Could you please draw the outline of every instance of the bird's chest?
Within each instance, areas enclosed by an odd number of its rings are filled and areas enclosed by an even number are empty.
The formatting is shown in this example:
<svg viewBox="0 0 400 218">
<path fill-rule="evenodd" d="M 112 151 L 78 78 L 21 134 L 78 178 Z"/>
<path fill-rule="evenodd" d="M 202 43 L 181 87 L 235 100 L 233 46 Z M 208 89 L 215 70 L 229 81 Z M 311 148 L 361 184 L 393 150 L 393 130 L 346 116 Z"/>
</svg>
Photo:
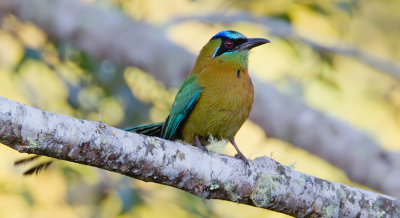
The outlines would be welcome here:
<svg viewBox="0 0 400 218">
<path fill-rule="evenodd" d="M 221 112 L 222 117 L 226 111 L 226 116 L 237 115 L 241 113 L 246 113 L 250 108 L 252 104 L 254 92 L 252 83 L 248 73 L 242 70 L 237 70 L 237 72 L 233 72 L 227 75 L 221 74 L 208 79 L 204 84 L 204 89 L 201 96 L 204 102 L 204 105 L 206 105 L 217 112 Z"/>
<path fill-rule="evenodd" d="M 223 73 L 217 72 L 211 75 L 204 74 L 199 76 L 199 86 L 204 87 L 199 100 L 188 119 L 186 125 L 190 132 L 195 132 L 195 134 L 206 137 L 210 134 L 217 138 L 221 139 L 223 138 L 228 139 L 233 137 L 247 118 L 250 112 L 254 96 L 254 92 L 252 83 L 247 71 L 243 70 L 236 70 Z"/>
</svg>

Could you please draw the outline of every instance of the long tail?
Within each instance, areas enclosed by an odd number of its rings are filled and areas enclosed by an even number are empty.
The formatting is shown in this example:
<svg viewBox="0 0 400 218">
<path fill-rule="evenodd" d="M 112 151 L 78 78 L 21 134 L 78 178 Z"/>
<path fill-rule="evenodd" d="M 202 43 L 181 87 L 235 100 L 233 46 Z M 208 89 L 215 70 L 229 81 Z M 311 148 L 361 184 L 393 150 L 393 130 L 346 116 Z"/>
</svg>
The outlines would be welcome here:
<svg viewBox="0 0 400 218">
<path fill-rule="evenodd" d="M 51 160 L 49 161 L 43 162 L 36 165 L 30 168 L 24 172 L 25 177 L 26 176 L 40 173 L 40 171 L 47 169 L 52 163 L 53 161 Z M 14 164 L 16 166 L 21 165 L 27 163 L 33 162 L 42 156 L 37 155 L 34 155 L 29 157 L 28 157 L 15 161 Z"/>
<path fill-rule="evenodd" d="M 161 136 L 162 128 L 164 124 L 164 122 L 160 122 L 160 123 L 147 124 L 131 127 L 126 128 L 123 130 L 127 131 L 134 132 L 150 136 L 154 136 L 159 137 Z M 37 174 L 41 171 L 46 169 L 47 168 L 51 165 L 52 161 L 50 161 L 52 160 L 41 163 L 40 163 L 30 168 L 26 171 L 25 170 L 24 175 L 28 175 Z M 21 165 L 23 164 L 32 162 L 36 160 L 42 156 L 37 155 L 33 155 L 35 156 L 32 156 L 15 161 L 14 165 Z"/>
<path fill-rule="evenodd" d="M 164 122 L 160 122 L 158 123 L 147 124 L 136 126 L 130 127 L 123 129 L 126 131 L 134 132 L 142 134 L 149 136 L 154 136 L 159 137 L 161 136 L 162 128 L 164 124 Z"/>
</svg>

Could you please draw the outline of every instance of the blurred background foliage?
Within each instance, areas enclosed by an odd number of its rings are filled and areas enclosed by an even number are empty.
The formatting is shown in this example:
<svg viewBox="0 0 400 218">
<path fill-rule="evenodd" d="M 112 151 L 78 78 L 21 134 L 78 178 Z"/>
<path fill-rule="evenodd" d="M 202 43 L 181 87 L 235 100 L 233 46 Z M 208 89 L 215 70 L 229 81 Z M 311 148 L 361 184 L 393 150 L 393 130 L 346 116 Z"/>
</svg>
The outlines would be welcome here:
<svg viewBox="0 0 400 218">
<path fill-rule="evenodd" d="M 289 23 L 302 37 L 324 45 L 351 45 L 361 51 L 379 58 L 399 62 L 400 58 L 400 2 L 395 0 L 380 1 L 340 0 L 328 1 L 306 0 L 236 0 L 232 1 L 214 0 L 84 0 L 89 4 L 96 4 L 102 7 L 117 9 L 134 19 L 145 21 L 162 29 L 171 40 L 197 55 L 202 46 L 216 33 L 224 29 L 234 29 L 250 37 L 268 37 L 273 43 L 254 50 L 250 58 L 250 67 L 255 76 L 273 84 L 281 90 L 312 106 L 362 129 L 378 140 L 387 150 L 400 151 L 400 90 L 399 81 L 385 73 L 376 70 L 352 57 L 312 49 L 308 44 L 283 37 L 271 37 L 266 29 L 257 24 L 246 22 L 234 22 L 227 25 L 195 21 L 171 22 L 178 17 L 199 16 L 215 12 L 231 14 L 241 10 L 262 17 L 276 18 Z M 7 98 L 48 111 L 84 119 L 100 121 L 120 128 L 130 125 L 163 120 L 166 116 L 177 89 L 167 89 L 150 75 L 134 67 L 123 69 L 109 61 L 98 61 L 68 43 L 49 38 L 41 29 L 28 22 L 23 22 L 8 14 L 1 19 L 0 36 L 0 95 Z M 86 166 L 58 161 L 48 170 L 38 176 L 26 177 L 21 176 L 24 169 L 13 167 L 14 160 L 26 156 L 0 145 L 0 217 L 194 217 L 285 217 L 285 215 L 228 202 L 203 200 L 176 189 L 135 180 L 113 173 Z M 245 155 L 250 158 L 267 155 L 282 163 L 293 166 L 297 170 L 322 178 L 359 187 L 350 181 L 343 172 L 319 158 L 282 141 L 268 138 L 258 126 L 248 120 L 238 133 L 237 141 Z M 220 151 L 232 156 L 235 152 L 231 145 Z"/>
</svg>

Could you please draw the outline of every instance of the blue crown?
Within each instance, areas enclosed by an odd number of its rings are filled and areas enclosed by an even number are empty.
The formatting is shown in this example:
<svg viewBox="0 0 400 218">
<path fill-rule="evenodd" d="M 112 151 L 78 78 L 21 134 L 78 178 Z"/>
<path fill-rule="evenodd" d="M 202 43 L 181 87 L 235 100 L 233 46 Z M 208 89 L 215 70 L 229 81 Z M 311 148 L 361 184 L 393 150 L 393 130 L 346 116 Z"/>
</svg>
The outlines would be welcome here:
<svg viewBox="0 0 400 218">
<path fill-rule="evenodd" d="M 212 39 L 221 38 L 239 39 L 246 39 L 247 37 L 240 33 L 235 31 L 229 30 L 224 30 L 226 31 L 222 31 L 218 33 L 214 36 L 213 35 Z"/>
</svg>

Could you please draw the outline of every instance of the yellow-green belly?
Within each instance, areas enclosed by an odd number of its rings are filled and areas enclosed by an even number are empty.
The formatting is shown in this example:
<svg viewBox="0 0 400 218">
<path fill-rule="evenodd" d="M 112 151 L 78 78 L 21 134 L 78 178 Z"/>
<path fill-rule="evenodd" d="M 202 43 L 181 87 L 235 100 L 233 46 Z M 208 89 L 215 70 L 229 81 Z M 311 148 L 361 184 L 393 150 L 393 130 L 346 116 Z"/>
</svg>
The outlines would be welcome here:
<svg viewBox="0 0 400 218">
<path fill-rule="evenodd" d="M 236 134 L 249 115 L 252 106 L 254 95 L 253 86 L 246 70 L 242 70 L 238 78 L 236 71 L 223 74 L 214 72 L 209 72 L 212 76 L 206 75 L 209 73 L 203 73 L 199 75 L 198 80 L 199 85 L 204 88 L 197 103 L 182 127 L 181 136 L 187 143 L 193 144 L 195 135 L 198 135 L 203 145 L 207 144 L 210 134 L 217 139 L 232 139 Z"/>
</svg>

